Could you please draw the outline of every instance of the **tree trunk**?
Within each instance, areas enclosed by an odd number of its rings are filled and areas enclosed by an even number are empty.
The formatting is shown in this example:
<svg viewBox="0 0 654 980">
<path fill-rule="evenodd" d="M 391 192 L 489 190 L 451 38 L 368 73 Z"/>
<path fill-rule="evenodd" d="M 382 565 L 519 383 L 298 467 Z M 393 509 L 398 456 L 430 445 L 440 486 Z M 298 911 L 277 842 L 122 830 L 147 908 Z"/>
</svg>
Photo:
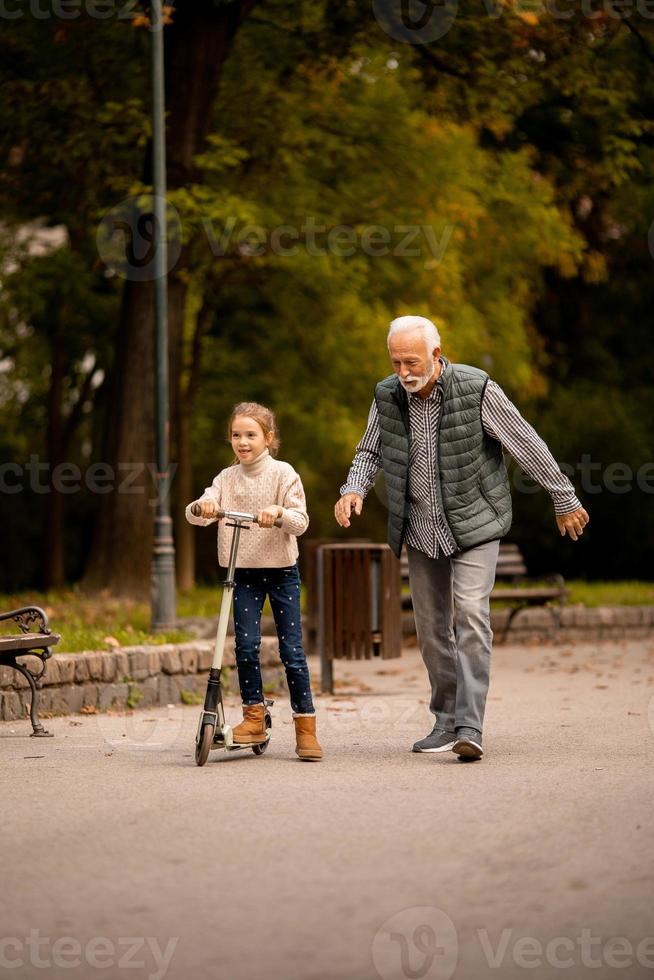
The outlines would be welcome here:
<svg viewBox="0 0 654 980">
<path fill-rule="evenodd" d="M 84 584 L 91 588 L 108 588 L 119 594 L 129 594 L 143 598 L 147 595 L 153 536 L 152 510 L 148 503 L 148 466 L 154 458 L 152 284 L 127 282 L 124 290 L 112 373 L 107 394 L 102 461 L 111 465 L 112 491 L 100 497 L 90 561 Z"/>
<path fill-rule="evenodd" d="M 109 386 L 105 427 L 105 460 L 113 466 L 116 480 L 113 492 L 100 499 L 95 535 L 84 585 L 145 598 L 149 594 L 153 533 L 154 464 L 153 293 L 152 283 L 127 282 L 124 289 L 112 381 Z M 258 0 L 235 0 L 218 6 L 201 2 L 180 5 L 174 12 L 174 23 L 166 29 L 167 129 L 167 157 L 168 183 L 171 188 L 186 185 L 197 177 L 193 158 L 203 149 L 212 124 L 212 112 L 223 66 L 238 28 Z M 185 276 L 171 276 L 169 295 L 169 345 L 173 373 L 179 371 L 176 354 L 182 333 L 186 292 Z M 169 388 L 173 394 L 178 386 L 178 375 L 171 373 Z M 184 270 L 186 253 L 182 252 L 174 273 Z"/>
</svg>

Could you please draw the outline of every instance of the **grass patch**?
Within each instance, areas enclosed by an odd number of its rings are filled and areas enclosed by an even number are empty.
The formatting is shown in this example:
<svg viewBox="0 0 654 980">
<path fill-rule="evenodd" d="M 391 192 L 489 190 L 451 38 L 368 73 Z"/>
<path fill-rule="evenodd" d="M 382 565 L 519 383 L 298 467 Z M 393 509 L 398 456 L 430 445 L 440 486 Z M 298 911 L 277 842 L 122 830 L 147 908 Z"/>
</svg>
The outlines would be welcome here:
<svg viewBox="0 0 654 980">
<path fill-rule="evenodd" d="M 222 585 L 214 585 L 210 586 L 202 585 L 188 592 L 179 592 L 177 596 L 177 616 L 182 617 L 210 617 L 219 615 L 222 590 Z"/>
<path fill-rule="evenodd" d="M 131 709 L 136 708 L 144 696 L 137 684 L 129 684 L 128 695 L 126 702 L 127 707 Z"/>
<path fill-rule="evenodd" d="M 222 592 L 222 584 L 210 586 L 201 585 L 189 592 L 179 592 L 177 598 L 177 617 L 215 617 L 219 615 Z M 272 611 L 267 597 L 263 609 L 263 615 L 271 615 Z M 301 586 L 301 609 L 305 610 L 305 587 Z"/>
<path fill-rule="evenodd" d="M 654 604 L 654 582 L 626 581 L 606 582 L 602 581 L 590 582 L 582 580 L 574 580 L 566 583 L 566 587 L 570 590 L 569 603 L 578 604 L 589 607 L 608 606 L 623 606 L 646 605 Z"/>
<path fill-rule="evenodd" d="M 638 581 L 604 581 L 566 580 L 565 585 L 569 593 L 567 604 L 594 608 L 602 606 L 630 606 L 654 604 L 654 583 Z M 540 579 L 527 580 L 513 584 L 500 579 L 496 584 L 497 592 L 493 604 L 496 609 L 503 604 L 497 599 L 503 588 L 527 588 L 535 586 L 552 584 Z M 512 605 L 509 601 L 503 605 Z"/>
<path fill-rule="evenodd" d="M 150 608 L 148 603 L 141 603 L 128 599 L 113 598 L 102 594 L 89 595 L 76 589 L 65 589 L 45 593 L 31 592 L 0 595 L 0 611 L 7 611 L 29 605 L 39 605 L 48 615 L 51 629 L 62 637 L 54 651 L 59 653 L 89 650 L 108 650 L 120 646 L 147 644 L 157 645 L 174 642 L 182 642 L 192 637 L 188 632 L 177 629 L 162 633 L 153 634 L 150 630 Z M 14 622 L 0 624 L 3 633 L 14 633 L 17 628 Z"/>
<path fill-rule="evenodd" d="M 188 705 L 196 705 L 204 703 L 204 696 L 196 692 L 181 688 L 180 693 L 180 698 L 183 704 Z"/>
<path fill-rule="evenodd" d="M 103 594 L 91 595 L 73 588 L 42 593 L 35 591 L 0 595 L 0 611 L 7 611 L 28 605 L 40 605 L 49 616 L 51 628 L 63 636 L 55 652 L 77 652 L 85 650 L 108 650 L 118 646 L 180 642 L 191 639 L 193 635 L 181 629 L 154 634 L 150 630 L 150 604 L 127 599 L 120 599 Z M 654 604 L 654 582 L 632 581 L 597 581 L 571 580 L 565 583 L 570 593 L 568 603 L 592 608 L 600 606 L 626 606 Z M 198 586 L 191 592 L 178 594 L 177 611 L 179 617 L 218 616 L 222 586 Z M 15 623 L 1 623 L 0 628 L 1 633 L 15 632 Z M 267 600 L 263 613 L 271 612 Z"/>
</svg>

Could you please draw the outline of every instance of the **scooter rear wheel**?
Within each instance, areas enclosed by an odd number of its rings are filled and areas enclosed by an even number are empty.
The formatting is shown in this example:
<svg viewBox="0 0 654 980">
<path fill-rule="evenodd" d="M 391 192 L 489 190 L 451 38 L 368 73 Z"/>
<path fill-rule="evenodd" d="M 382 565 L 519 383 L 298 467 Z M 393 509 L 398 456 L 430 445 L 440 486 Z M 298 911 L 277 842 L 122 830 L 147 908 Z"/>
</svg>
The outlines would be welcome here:
<svg viewBox="0 0 654 980">
<path fill-rule="evenodd" d="M 195 760 L 197 765 L 201 767 L 205 764 L 208 758 L 213 740 L 214 732 L 214 726 L 208 723 L 203 725 L 199 740 L 196 744 L 195 753 Z"/>
</svg>

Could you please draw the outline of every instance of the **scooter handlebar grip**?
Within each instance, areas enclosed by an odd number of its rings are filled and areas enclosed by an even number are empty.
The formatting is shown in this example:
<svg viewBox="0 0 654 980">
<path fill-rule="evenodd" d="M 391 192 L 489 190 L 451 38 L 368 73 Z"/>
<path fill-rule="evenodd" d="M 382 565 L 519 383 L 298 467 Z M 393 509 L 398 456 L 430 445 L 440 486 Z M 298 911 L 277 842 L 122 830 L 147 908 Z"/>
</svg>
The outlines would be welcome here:
<svg viewBox="0 0 654 980">
<path fill-rule="evenodd" d="M 282 526 L 282 518 L 280 517 L 274 521 L 274 526 L 281 528 Z M 255 519 L 254 523 L 259 524 L 259 521 Z"/>
<path fill-rule="evenodd" d="M 200 504 L 196 500 L 191 506 L 191 512 L 193 516 L 200 517 L 202 516 L 202 510 Z M 213 517 L 220 519 L 224 516 L 224 511 L 220 510 L 216 510 Z"/>
<path fill-rule="evenodd" d="M 200 517 L 202 516 L 202 511 L 200 503 L 196 501 L 191 506 L 191 512 L 193 516 Z M 225 515 L 225 511 L 218 508 L 212 516 L 218 519 L 222 519 Z M 274 526 L 282 528 L 282 517 L 275 519 Z M 254 523 L 259 524 L 255 517 Z"/>
</svg>

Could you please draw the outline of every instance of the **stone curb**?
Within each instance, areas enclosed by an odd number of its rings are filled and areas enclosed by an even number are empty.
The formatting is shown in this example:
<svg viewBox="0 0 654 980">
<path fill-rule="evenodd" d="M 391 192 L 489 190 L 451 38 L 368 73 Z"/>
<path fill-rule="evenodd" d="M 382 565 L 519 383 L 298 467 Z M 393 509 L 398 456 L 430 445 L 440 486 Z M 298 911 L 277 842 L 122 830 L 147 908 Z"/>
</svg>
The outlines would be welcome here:
<svg viewBox="0 0 654 980">
<path fill-rule="evenodd" d="M 531 637 L 535 640 L 557 637 L 561 643 L 581 640 L 594 641 L 646 638 L 654 633 L 654 606 L 624 606 L 591 608 L 567 605 L 558 610 L 554 607 L 527 608 L 520 611 L 514 618 L 508 637 L 508 642 L 524 642 Z M 493 630 L 501 634 L 506 623 L 510 610 L 503 609 L 492 611 L 491 618 Z M 557 612 L 560 612 L 560 630 L 555 629 Z"/>
<path fill-rule="evenodd" d="M 514 617 L 507 639 L 508 644 L 536 643 L 555 639 L 559 642 L 594 641 L 629 639 L 645 639 L 654 635 L 654 606 L 641 606 L 601 607 L 565 606 L 560 609 L 556 607 L 523 608 Z M 491 624 L 496 642 L 502 639 L 510 609 L 491 609 Z M 415 625 L 412 611 L 403 612 L 402 627 L 404 636 L 415 635 Z M 556 614 L 560 614 L 560 628 L 556 629 Z"/>
<path fill-rule="evenodd" d="M 210 640 L 196 640 L 180 644 L 125 647 L 109 651 L 89 651 L 71 654 L 55 654 L 48 660 L 45 674 L 39 683 L 39 711 L 41 715 L 99 711 L 151 706 L 161 704 L 202 703 L 215 644 Z M 23 719 L 29 710 L 31 691 L 24 677 L 10 667 L 0 667 L 0 720 Z M 276 637 L 261 637 L 260 659 L 265 692 L 280 690 L 284 673 L 279 657 Z M 227 638 L 223 663 L 226 688 L 233 693 L 238 692 L 233 638 Z"/>
<path fill-rule="evenodd" d="M 72 654 L 54 654 L 47 663 L 46 673 L 40 682 L 39 710 L 42 715 L 143 707 L 163 704 L 200 703 L 203 698 L 214 646 L 213 640 L 198 639 L 180 644 L 125 647 L 107 651 L 89 651 Z M 523 609 L 515 616 L 508 638 L 508 643 L 520 643 L 594 641 L 650 638 L 654 633 L 654 606 L 598 607 L 565 606 L 561 611 L 561 628 L 556 632 L 553 612 L 549 608 Z M 24 719 L 29 709 L 30 693 L 27 681 L 13 669 L 0 666 L 0 720 Z M 284 672 L 279 657 L 276 636 L 262 636 L 260 658 L 266 692 L 272 693 L 282 687 Z M 224 657 L 226 690 L 238 693 L 233 637 L 227 636 Z M 510 610 L 492 610 L 491 623 L 497 641 L 501 636 Z M 403 613 L 403 630 L 406 636 L 414 633 L 413 613 Z"/>
</svg>

